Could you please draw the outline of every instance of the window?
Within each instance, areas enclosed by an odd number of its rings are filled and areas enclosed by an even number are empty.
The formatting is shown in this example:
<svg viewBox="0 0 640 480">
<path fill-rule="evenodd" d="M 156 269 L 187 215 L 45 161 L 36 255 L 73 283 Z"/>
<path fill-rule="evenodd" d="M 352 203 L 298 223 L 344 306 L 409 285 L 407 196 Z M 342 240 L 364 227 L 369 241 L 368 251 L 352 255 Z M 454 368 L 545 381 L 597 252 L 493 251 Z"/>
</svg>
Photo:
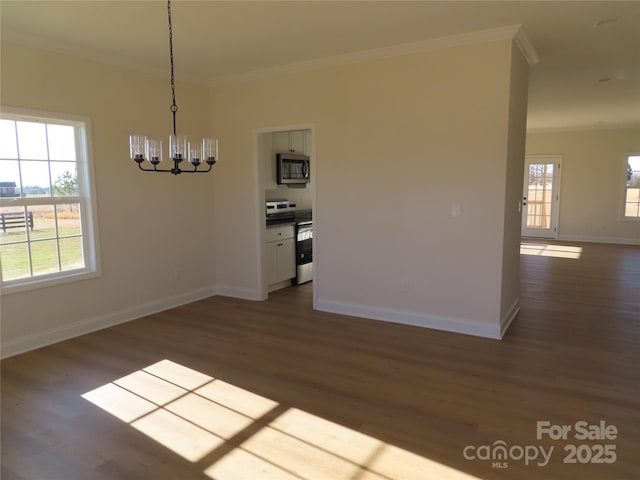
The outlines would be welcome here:
<svg viewBox="0 0 640 480">
<path fill-rule="evenodd" d="M 631 218 L 640 219 L 640 155 L 628 155 L 626 158 L 626 177 L 624 197 L 624 218 Z"/>
<path fill-rule="evenodd" d="M 46 114 L 3 108 L 0 120 L 0 254 L 2 293 L 8 293 L 78 279 L 97 274 L 97 259 L 94 232 L 94 214 L 88 157 L 88 120 L 61 114 Z"/>
</svg>

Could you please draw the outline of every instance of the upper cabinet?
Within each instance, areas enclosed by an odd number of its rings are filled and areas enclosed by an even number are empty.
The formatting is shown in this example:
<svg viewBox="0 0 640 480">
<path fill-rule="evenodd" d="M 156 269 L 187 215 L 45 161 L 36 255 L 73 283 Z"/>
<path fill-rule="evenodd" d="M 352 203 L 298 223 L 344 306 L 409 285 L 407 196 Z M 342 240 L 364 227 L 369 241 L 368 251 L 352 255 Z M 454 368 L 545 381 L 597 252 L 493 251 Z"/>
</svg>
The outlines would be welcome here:
<svg viewBox="0 0 640 480">
<path fill-rule="evenodd" d="M 296 131 L 292 131 L 278 132 L 274 133 L 274 143 L 275 153 L 282 152 L 289 152 L 303 154 L 308 154 L 307 143 L 307 130 L 298 130 Z"/>
</svg>

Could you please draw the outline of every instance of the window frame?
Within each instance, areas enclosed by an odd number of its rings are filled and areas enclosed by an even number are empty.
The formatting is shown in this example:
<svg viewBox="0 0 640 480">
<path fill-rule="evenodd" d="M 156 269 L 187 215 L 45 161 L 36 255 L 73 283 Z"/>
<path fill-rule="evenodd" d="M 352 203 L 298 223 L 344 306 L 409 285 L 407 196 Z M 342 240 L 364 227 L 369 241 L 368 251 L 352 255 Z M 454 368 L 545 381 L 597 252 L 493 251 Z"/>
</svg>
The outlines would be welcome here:
<svg viewBox="0 0 640 480">
<path fill-rule="evenodd" d="M 78 195 L 42 197 L 26 199 L 22 196 L 17 198 L 0 198 L 0 206 L 5 207 L 13 206 L 20 207 L 35 205 L 51 205 L 54 209 L 59 204 L 79 203 L 81 213 L 80 218 L 82 245 L 85 266 L 81 268 L 5 281 L 2 277 L 2 271 L 0 267 L 0 295 L 12 294 L 97 277 L 101 275 L 95 193 L 95 185 L 93 171 L 91 135 L 91 123 L 89 117 L 70 114 L 1 106 L 0 111 L 0 119 L 66 125 L 73 126 L 76 146 L 76 158 L 75 165 L 77 173 Z"/>
<path fill-rule="evenodd" d="M 621 181 L 622 190 L 620 206 L 620 220 L 626 222 L 640 222 L 640 216 L 626 216 L 626 212 L 627 184 L 627 169 L 628 161 L 629 157 L 640 156 L 640 152 L 628 152 L 623 155 L 622 168 L 622 183 Z"/>
</svg>

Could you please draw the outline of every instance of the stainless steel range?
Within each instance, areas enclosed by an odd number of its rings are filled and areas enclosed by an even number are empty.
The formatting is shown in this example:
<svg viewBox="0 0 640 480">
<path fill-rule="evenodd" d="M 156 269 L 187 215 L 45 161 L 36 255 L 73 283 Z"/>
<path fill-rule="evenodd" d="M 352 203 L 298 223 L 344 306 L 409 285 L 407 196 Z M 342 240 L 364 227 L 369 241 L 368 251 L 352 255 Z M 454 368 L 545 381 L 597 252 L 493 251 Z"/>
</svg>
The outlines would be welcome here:
<svg viewBox="0 0 640 480">
<path fill-rule="evenodd" d="M 296 204 L 285 200 L 266 201 L 266 222 L 267 226 L 280 224 L 293 224 L 295 228 L 296 275 L 292 282 L 295 286 L 312 280 L 313 276 L 313 232 L 312 209 L 297 209 Z"/>
<path fill-rule="evenodd" d="M 313 280 L 313 223 L 311 210 L 298 210 L 296 213 L 295 234 L 296 244 L 296 276 L 293 282 L 295 284 L 301 284 Z"/>
</svg>

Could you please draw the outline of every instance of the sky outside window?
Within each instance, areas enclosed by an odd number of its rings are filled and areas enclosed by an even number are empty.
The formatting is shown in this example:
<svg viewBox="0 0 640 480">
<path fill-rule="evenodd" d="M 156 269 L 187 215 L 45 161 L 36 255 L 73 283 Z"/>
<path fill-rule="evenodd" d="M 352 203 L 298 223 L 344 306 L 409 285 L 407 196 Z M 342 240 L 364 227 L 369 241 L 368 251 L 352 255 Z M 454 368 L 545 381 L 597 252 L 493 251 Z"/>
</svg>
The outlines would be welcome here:
<svg viewBox="0 0 640 480">
<path fill-rule="evenodd" d="M 29 186 L 42 188 L 48 191 L 52 184 L 68 170 L 73 177 L 77 177 L 76 164 L 76 151 L 74 127 L 67 125 L 58 125 L 33 122 L 5 120 L 0 120 L 0 180 L 4 182 L 15 182 L 16 187 L 20 188 Z M 18 162 L 9 160 L 18 158 L 19 154 L 22 161 L 19 169 Z"/>
</svg>

